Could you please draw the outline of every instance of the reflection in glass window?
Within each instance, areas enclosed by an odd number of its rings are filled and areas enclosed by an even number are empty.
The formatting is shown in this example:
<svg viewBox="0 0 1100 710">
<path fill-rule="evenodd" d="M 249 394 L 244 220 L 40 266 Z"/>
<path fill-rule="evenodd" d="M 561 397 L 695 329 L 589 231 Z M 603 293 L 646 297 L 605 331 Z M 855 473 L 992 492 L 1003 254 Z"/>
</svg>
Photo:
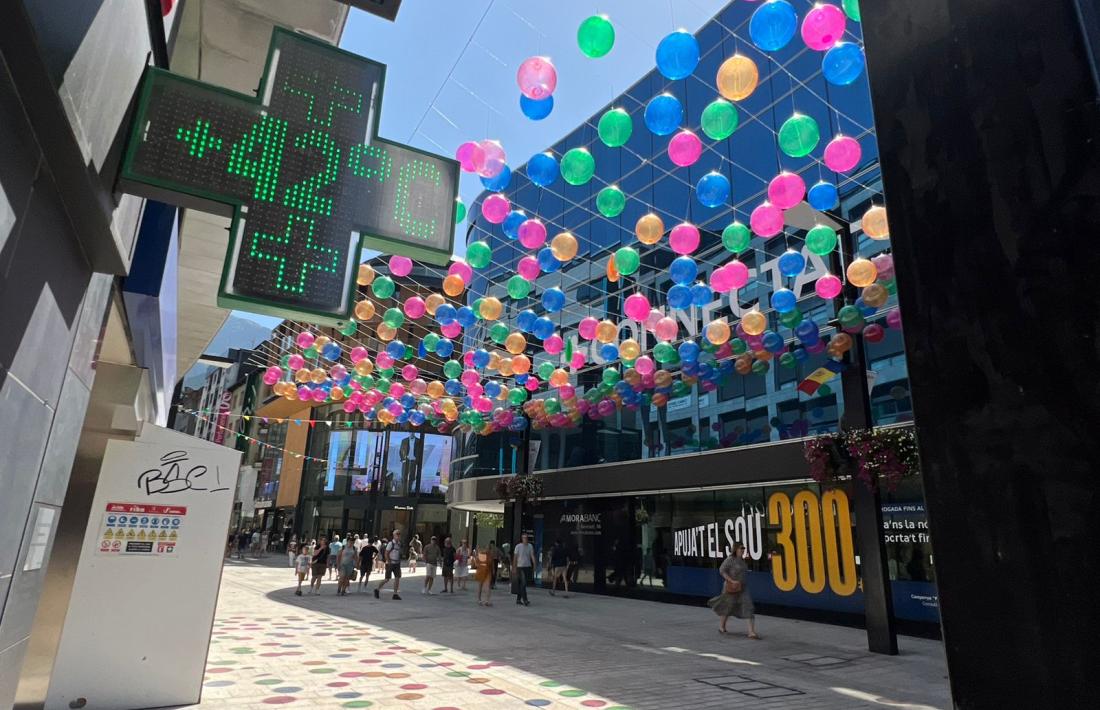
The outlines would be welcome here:
<svg viewBox="0 0 1100 710">
<path fill-rule="evenodd" d="M 383 489 L 386 495 L 402 497 L 407 496 L 409 483 L 415 475 L 416 467 L 416 444 L 415 435 L 411 433 L 391 431 L 389 435 L 389 441 L 385 469 Z"/>
<path fill-rule="evenodd" d="M 449 473 L 452 445 L 452 436 L 428 434 L 424 436 L 423 455 L 423 464 L 420 481 L 419 492 L 423 494 L 442 495 L 445 491 L 449 481 Z"/>
</svg>

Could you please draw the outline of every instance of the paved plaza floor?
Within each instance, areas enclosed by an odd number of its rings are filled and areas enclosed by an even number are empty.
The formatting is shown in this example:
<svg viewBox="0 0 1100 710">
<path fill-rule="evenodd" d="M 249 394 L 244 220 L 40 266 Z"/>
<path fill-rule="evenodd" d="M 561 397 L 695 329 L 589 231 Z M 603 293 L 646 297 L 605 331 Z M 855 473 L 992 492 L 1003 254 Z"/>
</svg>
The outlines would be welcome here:
<svg viewBox="0 0 1100 710">
<path fill-rule="evenodd" d="M 477 607 L 473 589 L 451 595 L 423 596 L 421 576 L 405 576 L 401 602 L 365 594 L 336 597 L 335 582 L 325 582 L 320 596 L 294 597 L 291 570 L 269 560 L 226 563 L 204 682 L 201 707 L 257 708 L 284 705 L 305 707 L 462 709 L 543 707 L 548 708 L 658 709 L 679 708 L 886 708 L 906 710 L 946 710 L 951 707 L 940 642 L 901 636 L 899 657 L 868 654 L 863 630 L 771 617 L 757 617 L 761 641 L 748 640 L 738 619 L 729 620 L 735 635 L 720 636 L 714 614 L 705 608 L 591 595 L 551 598 L 545 590 L 531 589 L 531 607 L 518 607 L 500 584 L 492 608 Z"/>
</svg>

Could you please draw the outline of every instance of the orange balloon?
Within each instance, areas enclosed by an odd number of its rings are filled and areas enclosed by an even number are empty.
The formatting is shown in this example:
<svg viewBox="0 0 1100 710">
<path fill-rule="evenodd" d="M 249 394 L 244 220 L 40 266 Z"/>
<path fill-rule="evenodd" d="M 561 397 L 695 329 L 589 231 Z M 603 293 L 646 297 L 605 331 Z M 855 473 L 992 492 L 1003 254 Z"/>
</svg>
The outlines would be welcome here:
<svg viewBox="0 0 1100 710">
<path fill-rule="evenodd" d="M 385 323 L 379 323 L 375 329 L 376 336 L 381 340 L 387 342 L 392 341 L 396 336 L 397 330 Z"/>
<path fill-rule="evenodd" d="M 829 347 L 841 354 L 850 350 L 853 344 L 853 339 L 848 333 L 841 332 L 834 335 L 830 341 Z"/>
<path fill-rule="evenodd" d="M 527 342 L 524 336 L 516 331 L 507 336 L 504 344 L 509 353 L 514 355 L 522 353 L 526 348 Z"/>
<path fill-rule="evenodd" d="M 569 375 L 564 369 L 558 368 L 551 373 L 549 380 L 550 384 L 555 387 L 561 387 L 569 383 Z"/>
<path fill-rule="evenodd" d="M 876 308 L 880 307 L 886 303 L 889 297 L 889 293 L 885 286 L 879 283 L 873 283 L 865 287 L 861 295 L 865 304 L 868 306 Z"/>
<path fill-rule="evenodd" d="M 486 367 L 490 370 L 498 370 L 501 362 L 502 358 L 501 354 L 493 350 L 490 354 L 490 359 L 488 364 Z"/>
<path fill-rule="evenodd" d="M 512 369 L 515 374 L 525 374 L 529 372 L 531 367 L 531 363 L 529 359 L 526 355 L 521 354 L 513 356 L 512 360 Z"/>
<path fill-rule="evenodd" d="M 502 357 L 499 363 L 498 368 L 502 376 L 510 377 L 514 374 L 513 363 L 513 358 L 509 357 Z"/>
<path fill-rule="evenodd" d="M 355 364 L 354 368 L 356 373 L 361 376 L 366 376 L 370 375 L 374 368 L 373 364 L 369 359 L 365 358 Z"/>
<path fill-rule="evenodd" d="M 863 257 L 854 260 L 849 264 L 846 273 L 848 281 L 853 285 L 861 288 L 869 286 L 874 282 L 877 276 L 877 268 L 873 262 Z"/>
<path fill-rule="evenodd" d="M 759 79 L 759 72 L 755 63 L 747 56 L 735 54 L 724 61 L 720 66 L 717 73 L 716 84 L 719 93 L 725 98 L 732 101 L 740 101 L 751 95 L 757 87 Z"/>
<path fill-rule="evenodd" d="M 667 387 L 671 385 L 673 377 L 667 370 L 662 369 L 656 371 L 654 374 L 654 382 L 659 387 Z"/>
<path fill-rule="evenodd" d="M 663 393 L 656 393 L 652 396 L 651 403 L 658 408 L 665 406 L 668 400 L 667 396 Z"/>
<path fill-rule="evenodd" d="M 757 310 L 753 310 L 743 316 L 741 323 L 743 330 L 749 335 L 761 335 L 767 327 L 767 317 Z"/>
<path fill-rule="evenodd" d="M 338 385 L 332 387 L 330 394 L 331 397 L 334 402 L 342 401 L 345 397 L 344 392 L 342 387 Z"/>
<path fill-rule="evenodd" d="M 324 382 L 327 378 L 327 374 L 325 370 L 321 368 L 315 368 L 310 374 L 310 380 L 316 384 L 320 384 Z"/>
<path fill-rule="evenodd" d="M 443 384 L 437 380 L 433 380 L 427 384 L 426 393 L 432 398 L 436 399 L 442 396 L 445 390 Z"/>
<path fill-rule="evenodd" d="M 330 337 L 324 335 L 320 335 L 316 337 L 314 342 L 313 347 L 319 352 L 328 344 L 332 341 Z"/>
<path fill-rule="evenodd" d="M 887 219 L 887 215 L 885 207 L 876 205 L 869 208 L 865 213 L 862 219 L 862 228 L 865 234 L 870 238 L 876 240 L 885 240 L 889 238 L 889 229 Z"/>
<path fill-rule="evenodd" d="M 723 320 L 714 320 L 707 325 L 705 333 L 706 339 L 711 343 L 715 345 L 721 345 L 729 341 L 731 334 L 731 329 L 728 323 Z"/>
<path fill-rule="evenodd" d="M 445 302 L 445 298 L 441 295 L 433 292 L 425 298 L 425 302 L 426 312 L 430 315 L 435 315 L 437 308 Z"/>
<path fill-rule="evenodd" d="M 464 291 L 466 286 L 462 277 L 457 274 L 449 274 L 443 281 L 443 287 L 444 291 L 448 296 L 455 297 L 460 296 Z"/>
<path fill-rule="evenodd" d="M 579 247 L 576 237 L 569 232 L 562 232 L 554 237 L 551 241 L 550 248 L 555 259 L 562 262 L 566 262 L 572 259 L 577 255 Z"/>
<path fill-rule="evenodd" d="M 628 368 L 623 375 L 623 379 L 632 386 L 638 385 L 643 380 L 641 375 L 635 368 Z"/>
<path fill-rule="evenodd" d="M 752 369 L 752 358 L 749 354 L 744 354 L 735 359 L 735 370 L 742 375 L 747 375 L 751 373 Z"/>
<path fill-rule="evenodd" d="M 604 320 L 599 322 L 596 328 L 596 339 L 602 343 L 611 343 L 617 337 L 618 331 L 618 326 L 613 322 L 609 320 Z"/>
<path fill-rule="evenodd" d="M 371 300 L 364 298 L 356 304 L 354 311 L 355 317 L 357 321 L 362 322 L 368 321 L 374 316 L 376 311 L 375 306 Z"/>
<path fill-rule="evenodd" d="M 620 343 L 619 350 L 620 356 L 625 360 L 634 360 L 640 355 L 640 345 L 633 339 L 626 339 Z"/>
<path fill-rule="evenodd" d="M 357 284 L 363 286 L 371 285 L 376 275 L 372 266 L 368 264 L 364 263 L 359 265 L 357 276 Z"/>
<path fill-rule="evenodd" d="M 665 231 L 663 222 L 659 216 L 653 213 L 648 213 L 637 220 L 635 228 L 635 232 L 638 240 L 644 244 L 650 245 L 655 244 L 661 240 Z"/>
<path fill-rule="evenodd" d="M 616 265 L 615 264 L 613 256 L 608 258 L 606 273 L 608 281 L 614 283 L 619 282 L 620 275 Z"/>
<path fill-rule="evenodd" d="M 496 296 L 489 296 L 482 299 L 480 309 L 481 316 L 486 320 L 491 321 L 498 320 L 502 314 L 503 308 L 501 301 Z"/>
<path fill-rule="evenodd" d="M 311 369 L 303 367 L 297 370 L 294 376 L 296 381 L 300 383 L 305 383 L 309 381 L 311 376 Z"/>
</svg>

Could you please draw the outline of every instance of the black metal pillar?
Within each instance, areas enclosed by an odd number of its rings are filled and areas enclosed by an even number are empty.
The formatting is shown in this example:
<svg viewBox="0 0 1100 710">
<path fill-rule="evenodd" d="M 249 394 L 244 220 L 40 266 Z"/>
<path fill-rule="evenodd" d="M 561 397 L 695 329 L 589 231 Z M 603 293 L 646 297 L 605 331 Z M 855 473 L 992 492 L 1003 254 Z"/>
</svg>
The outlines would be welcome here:
<svg viewBox="0 0 1100 710">
<path fill-rule="evenodd" d="M 1100 565 L 1100 440 L 1095 433 L 1100 417 L 1100 285 L 1100 115 L 1093 59 L 1081 17 L 1096 17 L 1096 0 L 999 1 L 995 0 L 882 0 L 864 4 L 863 27 L 901 305 L 950 681 L 956 708 L 1100 708 L 1100 647 L 1093 632 L 1100 624 L 1095 573 Z"/>
</svg>

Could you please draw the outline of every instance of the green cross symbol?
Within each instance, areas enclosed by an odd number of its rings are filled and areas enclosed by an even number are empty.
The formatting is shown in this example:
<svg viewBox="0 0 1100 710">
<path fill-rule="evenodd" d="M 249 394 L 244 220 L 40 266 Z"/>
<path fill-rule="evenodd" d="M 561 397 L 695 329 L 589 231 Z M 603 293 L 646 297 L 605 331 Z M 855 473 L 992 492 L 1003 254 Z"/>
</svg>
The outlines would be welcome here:
<svg viewBox="0 0 1100 710">
<path fill-rule="evenodd" d="M 211 124 L 207 121 L 198 118 L 193 129 L 181 126 L 177 129 L 176 138 L 188 145 L 189 155 L 200 159 L 204 157 L 206 150 L 220 150 L 222 146 L 222 138 L 211 136 L 210 131 Z"/>
<path fill-rule="evenodd" d="M 298 214 L 291 214 L 287 224 L 285 233 L 281 235 L 255 232 L 251 240 L 250 257 L 273 262 L 277 265 L 276 287 L 290 293 L 302 294 L 305 290 L 306 281 L 311 271 L 320 271 L 331 273 L 338 273 L 340 252 L 335 249 L 318 245 L 313 238 L 316 226 L 314 218 Z M 293 241 L 294 229 L 297 224 L 306 224 L 306 237 L 304 251 L 295 253 L 301 260 L 296 279 L 287 272 L 287 256 L 279 256 L 263 250 L 263 242 L 275 242 L 282 245 L 290 245 Z M 319 257 L 326 255 L 330 264 L 309 260 L 315 254 Z"/>
</svg>

